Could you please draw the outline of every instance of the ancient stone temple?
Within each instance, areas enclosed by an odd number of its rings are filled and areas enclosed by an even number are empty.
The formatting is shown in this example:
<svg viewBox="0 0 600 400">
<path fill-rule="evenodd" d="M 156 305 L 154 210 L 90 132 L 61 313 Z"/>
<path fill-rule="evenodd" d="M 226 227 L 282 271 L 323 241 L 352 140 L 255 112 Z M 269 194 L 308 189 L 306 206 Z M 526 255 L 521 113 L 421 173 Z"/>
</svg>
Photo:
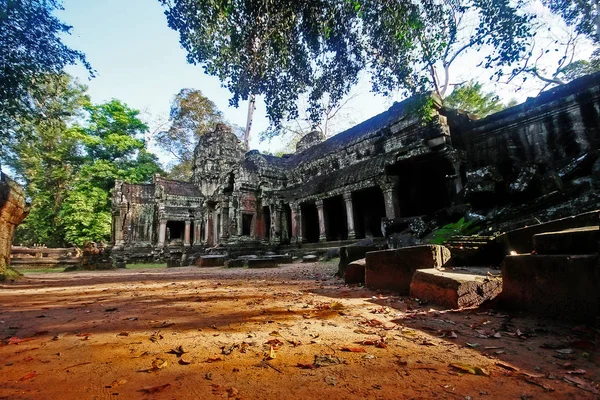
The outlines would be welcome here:
<svg viewBox="0 0 600 400">
<path fill-rule="evenodd" d="M 418 110 L 419 99 L 415 98 L 394 104 L 389 110 L 326 140 L 314 131 L 298 142 L 295 153 L 277 157 L 255 151 L 245 153 L 237 137 L 222 124 L 201 137 L 194 153 L 193 177 L 190 182 L 174 181 L 155 176 L 152 183 L 143 185 L 117 182 L 113 196 L 113 252 L 132 258 L 160 258 L 168 254 L 192 255 L 216 246 L 254 249 L 285 245 L 298 247 L 306 243 L 336 242 L 383 236 L 382 221 L 417 216 L 438 214 L 457 204 L 470 204 L 477 209 L 562 191 L 567 183 L 598 169 L 597 154 L 600 137 L 600 75 L 591 75 L 544 93 L 519 105 L 481 120 L 443 107 L 435 98 L 427 116 Z"/>
</svg>

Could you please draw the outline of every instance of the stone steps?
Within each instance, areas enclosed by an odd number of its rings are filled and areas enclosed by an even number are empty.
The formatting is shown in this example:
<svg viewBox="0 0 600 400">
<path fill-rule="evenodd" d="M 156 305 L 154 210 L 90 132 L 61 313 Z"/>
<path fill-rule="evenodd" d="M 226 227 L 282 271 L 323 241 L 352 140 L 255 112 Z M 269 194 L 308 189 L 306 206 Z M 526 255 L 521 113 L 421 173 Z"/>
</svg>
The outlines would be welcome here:
<svg viewBox="0 0 600 400">
<path fill-rule="evenodd" d="M 556 232 L 546 232 L 533 235 L 533 241 L 535 254 L 556 255 L 563 254 L 595 254 L 598 250 L 599 232 L 600 230 L 598 226 L 581 227 L 569 229 Z"/>
<path fill-rule="evenodd" d="M 463 270 L 455 269 L 442 271 L 434 268 L 417 270 L 413 276 L 410 288 L 410 296 L 452 309 L 477 306 L 488 300 L 494 299 L 502 290 L 502 280 L 499 276 L 499 271 L 486 268 L 471 267 Z"/>
</svg>

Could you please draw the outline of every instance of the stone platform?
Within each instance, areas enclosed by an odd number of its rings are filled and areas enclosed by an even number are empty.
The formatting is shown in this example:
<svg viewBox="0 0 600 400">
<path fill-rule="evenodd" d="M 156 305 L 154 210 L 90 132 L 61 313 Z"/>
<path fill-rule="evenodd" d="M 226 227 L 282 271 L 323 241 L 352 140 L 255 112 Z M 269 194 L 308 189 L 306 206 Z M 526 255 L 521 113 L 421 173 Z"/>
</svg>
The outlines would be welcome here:
<svg viewBox="0 0 600 400">
<path fill-rule="evenodd" d="M 209 267 L 224 266 L 227 256 L 223 255 L 205 255 L 195 259 L 195 265 L 199 267 Z"/>
<path fill-rule="evenodd" d="M 410 296 L 452 309 L 467 307 L 478 306 L 485 301 L 495 298 L 502 290 L 502 278 L 492 276 L 500 273 L 487 268 L 479 268 L 471 267 L 464 270 L 453 270 L 443 271 L 433 268 L 416 270 L 410 285 Z"/>
<path fill-rule="evenodd" d="M 437 268 L 441 268 L 450 260 L 450 251 L 442 245 L 423 245 L 398 249 L 377 251 L 366 253 L 365 286 L 372 289 L 383 289 L 392 290 L 402 294 L 408 294 L 410 290 L 410 285 L 415 271 L 419 269 Z"/>
<path fill-rule="evenodd" d="M 555 232 L 548 232 L 536 234 L 533 237 L 534 249 L 537 254 L 557 255 L 560 254 L 592 254 L 598 252 L 599 230 L 599 226 L 587 226 Z"/>
<path fill-rule="evenodd" d="M 600 309 L 600 269 L 598 265 L 598 254 L 591 255 L 515 255 L 506 257 L 502 268 L 503 288 L 500 298 L 502 305 L 513 308 L 526 310 L 544 315 L 580 319 L 596 318 Z"/>
</svg>

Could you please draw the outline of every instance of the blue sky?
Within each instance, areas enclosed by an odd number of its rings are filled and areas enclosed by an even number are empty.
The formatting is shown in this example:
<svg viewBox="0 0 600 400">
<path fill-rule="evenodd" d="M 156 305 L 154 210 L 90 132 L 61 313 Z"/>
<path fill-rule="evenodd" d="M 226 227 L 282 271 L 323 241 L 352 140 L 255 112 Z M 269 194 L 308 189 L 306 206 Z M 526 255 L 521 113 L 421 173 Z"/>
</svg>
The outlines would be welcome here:
<svg viewBox="0 0 600 400">
<path fill-rule="evenodd" d="M 57 13 L 60 19 L 73 26 L 72 35 L 65 37 L 64 41 L 73 48 L 83 51 L 97 73 L 97 77 L 88 82 L 86 71 L 81 67 L 70 67 L 66 70 L 87 85 L 93 102 L 99 103 L 116 97 L 134 108 L 147 111 L 152 117 L 145 116 L 151 125 L 159 118 L 167 118 L 171 100 L 179 90 L 186 87 L 199 89 L 216 104 L 230 122 L 246 127 L 247 103 L 242 103 L 238 109 L 229 106 L 230 91 L 222 88 L 218 79 L 204 74 L 202 68 L 186 63 L 186 53 L 179 45 L 178 33 L 168 27 L 162 8 L 157 0 L 63 0 L 65 10 Z M 259 143 L 257 134 L 268 127 L 263 101 L 258 101 L 252 131 L 254 136 L 250 146 L 265 151 L 275 151 L 282 147 L 282 142 Z M 358 122 L 384 111 L 390 104 L 386 99 L 372 95 L 365 89 Z"/>
</svg>

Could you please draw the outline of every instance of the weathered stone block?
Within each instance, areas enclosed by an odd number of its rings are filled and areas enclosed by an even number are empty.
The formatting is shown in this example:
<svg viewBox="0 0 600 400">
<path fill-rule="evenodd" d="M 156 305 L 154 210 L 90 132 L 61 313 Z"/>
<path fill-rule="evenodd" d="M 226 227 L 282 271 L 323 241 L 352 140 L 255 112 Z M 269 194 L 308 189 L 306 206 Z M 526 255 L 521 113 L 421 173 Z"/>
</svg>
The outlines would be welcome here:
<svg viewBox="0 0 600 400">
<path fill-rule="evenodd" d="M 256 259 L 249 259 L 247 260 L 248 268 L 275 268 L 279 266 L 279 262 L 277 259 L 273 258 L 258 258 Z"/>
<path fill-rule="evenodd" d="M 277 260 L 278 264 L 283 264 L 292 263 L 292 256 L 288 254 L 274 254 L 276 255 L 271 255 L 263 257 L 266 259 L 270 259 Z"/>
<path fill-rule="evenodd" d="M 467 272 L 442 271 L 435 269 L 423 269 L 415 271 L 410 287 L 410 296 L 452 309 L 456 309 L 466 307 L 478 306 L 485 301 L 493 299 L 500 294 L 502 287 L 502 280 L 499 278 L 489 278 L 486 274 L 488 270 L 484 268 L 479 270 L 471 270 Z"/>
<path fill-rule="evenodd" d="M 179 258 L 171 258 L 167 259 L 167 268 L 181 267 L 181 259 Z"/>
<path fill-rule="evenodd" d="M 340 248 L 340 260 L 338 266 L 338 274 L 341 278 L 345 276 L 345 271 L 349 263 L 358 260 L 365 258 L 367 252 L 381 250 L 381 247 L 373 244 L 372 245 L 360 246 L 355 245 L 351 246 L 345 246 Z"/>
<path fill-rule="evenodd" d="M 599 231 L 599 226 L 591 226 L 571 229 L 555 232 L 549 232 L 537 234 L 533 236 L 534 247 L 536 254 L 592 254 L 597 253 L 598 249 Z"/>
<path fill-rule="evenodd" d="M 229 268 L 242 268 L 246 266 L 246 260 L 237 258 L 239 259 L 230 259 L 225 262 L 225 266 Z"/>
<path fill-rule="evenodd" d="M 302 257 L 302 262 L 308 263 L 309 262 L 317 262 L 319 259 L 320 258 L 316 255 L 306 255 Z"/>
<path fill-rule="evenodd" d="M 365 286 L 374 289 L 384 289 L 395 290 L 402 294 L 408 294 L 410 289 L 410 284 L 414 273 L 417 269 L 440 268 L 448 262 L 450 258 L 450 251 L 445 247 L 438 245 L 424 245 L 399 249 L 370 252 L 366 253 Z"/>
<path fill-rule="evenodd" d="M 211 267 L 224 266 L 227 257 L 224 255 L 207 255 L 199 257 L 195 261 L 195 265 L 201 267 Z"/>
<path fill-rule="evenodd" d="M 344 279 L 346 284 L 357 284 L 365 282 L 365 276 L 366 260 L 365 258 L 358 260 L 349 263 L 345 270 Z"/>
<path fill-rule="evenodd" d="M 507 307 L 525 310 L 545 315 L 586 320 L 597 317 L 600 306 L 600 272 L 597 255 L 516 255 L 506 257 L 502 268 L 503 288 L 500 298 L 502 305 Z"/>
</svg>

